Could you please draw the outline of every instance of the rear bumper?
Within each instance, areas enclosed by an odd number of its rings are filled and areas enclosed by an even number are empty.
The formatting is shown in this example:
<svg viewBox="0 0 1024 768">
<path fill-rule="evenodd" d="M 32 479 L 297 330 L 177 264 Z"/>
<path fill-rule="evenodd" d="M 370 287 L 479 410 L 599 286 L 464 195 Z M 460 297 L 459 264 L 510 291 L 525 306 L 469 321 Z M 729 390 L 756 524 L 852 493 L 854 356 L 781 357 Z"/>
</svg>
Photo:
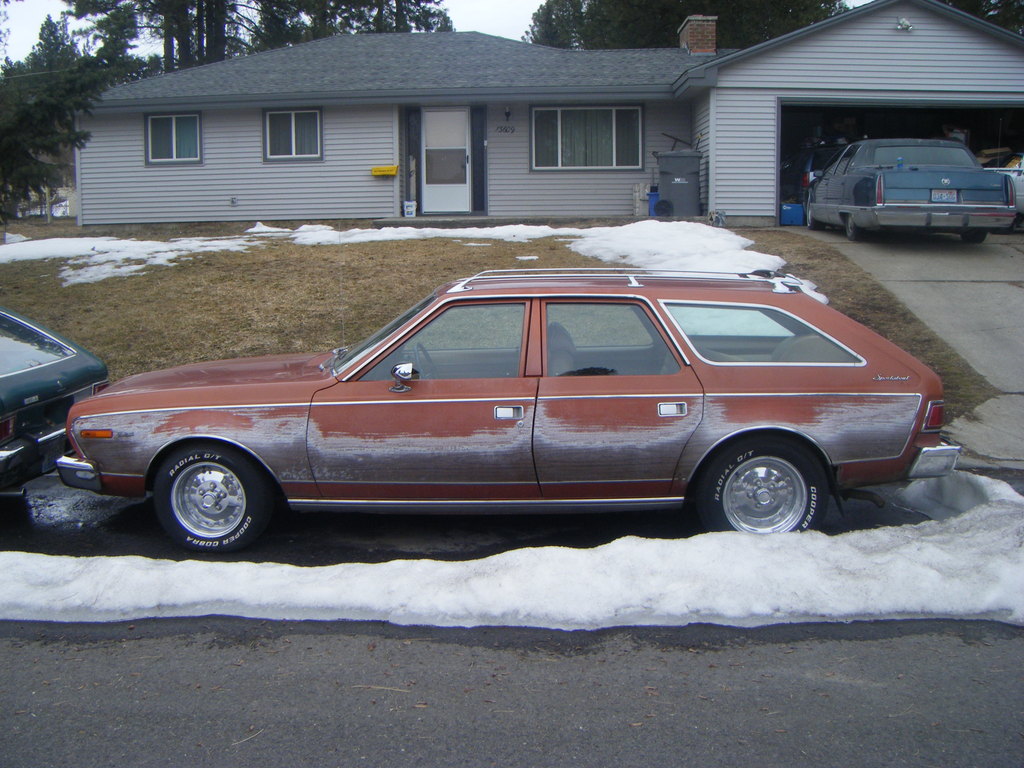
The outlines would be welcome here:
<svg viewBox="0 0 1024 768">
<path fill-rule="evenodd" d="M 99 492 L 101 488 L 101 482 L 100 475 L 93 463 L 73 457 L 63 456 L 56 461 L 57 469 L 61 480 L 66 486 Z"/>
<path fill-rule="evenodd" d="M 63 428 L 51 432 L 23 434 L 0 448 L 0 488 L 20 484 L 52 470 L 58 457 L 64 453 L 67 444 L 65 432 Z"/>
<path fill-rule="evenodd" d="M 954 470 L 962 450 L 960 446 L 943 443 L 937 446 L 921 448 L 917 457 L 909 470 L 908 477 L 913 479 L 945 476 Z"/>
<path fill-rule="evenodd" d="M 884 205 L 857 209 L 850 212 L 856 225 L 864 229 L 901 228 L 919 229 L 940 232 L 960 232 L 966 230 L 1007 230 L 1012 227 L 1017 214 L 1016 208 L 1006 206 L 962 206 Z"/>
</svg>

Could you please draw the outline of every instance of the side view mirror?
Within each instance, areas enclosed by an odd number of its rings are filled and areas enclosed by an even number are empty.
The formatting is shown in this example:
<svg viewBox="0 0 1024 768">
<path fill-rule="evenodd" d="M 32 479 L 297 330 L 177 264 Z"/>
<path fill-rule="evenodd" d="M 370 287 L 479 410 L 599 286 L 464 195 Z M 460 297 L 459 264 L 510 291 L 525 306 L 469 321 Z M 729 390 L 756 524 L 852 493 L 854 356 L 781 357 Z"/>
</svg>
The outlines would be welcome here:
<svg viewBox="0 0 1024 768">
<path fill-rule="evenodd" d="M 820 170 L 812 170 L 808 174 L 808 185 L 812 184 L 822 177 L 824 171 Z"/>
<path fill-rule="evenodd" d="M 389 391 L 399 393 L 410 391 L 411 387 L 406 382 L 412 381 L 419 378 L 419 373 L 410 362 L 396 364 L 391 371 L 395 383 L 389 389 Z"/>
</svg>

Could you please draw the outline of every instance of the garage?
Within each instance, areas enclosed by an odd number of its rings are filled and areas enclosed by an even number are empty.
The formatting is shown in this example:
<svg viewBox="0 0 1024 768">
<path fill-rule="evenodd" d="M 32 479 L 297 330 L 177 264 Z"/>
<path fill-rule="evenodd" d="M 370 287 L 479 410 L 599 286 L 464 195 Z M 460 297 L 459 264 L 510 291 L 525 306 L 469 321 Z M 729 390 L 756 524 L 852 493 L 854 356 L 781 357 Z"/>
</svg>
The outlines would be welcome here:
<svg viewBox="0 0 1024 768">
<path fill-rule="evenodd" d="M 833 103 L 808 105 L 797 104 L 781 105 L 779 199 L 781 204 L 802 203 L 806 171 L 821 167 L 827 158 L 847 143 L 865 138 L 948 138 L 963 141 L 985 166 L 1003 166 L 1012 161 L 1014 154 L 1024 151 L 1024 108 L 940 104 L 909 108 L 894 104 Z"/>
<path fill-rule="evenodd" d="M 803 223 L 802 190 L 795 186 L 808 168 L 801 166 L 782 174 L 780 164 L 806 145 L 820 140 L 848 142 L 862 138 L 929 138 L 948 136 L 960 139 L 976 154 L 992 149 L 996 163 L 1010 150 L 1024 151 L 1024 37 L 935 0 L 876 0 L 761 44 L 711 59 L 687 71 L 675 87 L 679 96 L 694 96 L 694 125 L 703 140 L 702 199 L 707 211 L 737 227 Z M 785 221 L 786 204 L 795 209 L 795 221 Z"/>
</svg>

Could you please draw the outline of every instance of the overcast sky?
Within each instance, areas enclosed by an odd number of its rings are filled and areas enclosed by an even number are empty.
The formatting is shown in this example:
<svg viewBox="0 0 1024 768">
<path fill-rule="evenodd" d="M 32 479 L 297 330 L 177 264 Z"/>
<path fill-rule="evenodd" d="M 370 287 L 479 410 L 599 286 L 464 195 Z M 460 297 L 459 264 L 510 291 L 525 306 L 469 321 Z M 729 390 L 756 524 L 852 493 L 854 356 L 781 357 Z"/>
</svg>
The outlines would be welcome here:
<svg viewBox="0 0 1024 768">
<path fill-rule="evenodd" d="M 512 39 L 519 40 L 528 28 L 533 12 L 542 4 L 543 0 L 446 0 L 445 5 L 457 31 L 478 31 Z M 6 7 L 8 18 L 8 28 L 12 34 L 8 40 L 5 55 L 16 61 L 24 58 L 38 39 L 39 28 L 48 13 L 56 19 L 68 6 L 61 0 L 16 0 Z"/>
</svg>

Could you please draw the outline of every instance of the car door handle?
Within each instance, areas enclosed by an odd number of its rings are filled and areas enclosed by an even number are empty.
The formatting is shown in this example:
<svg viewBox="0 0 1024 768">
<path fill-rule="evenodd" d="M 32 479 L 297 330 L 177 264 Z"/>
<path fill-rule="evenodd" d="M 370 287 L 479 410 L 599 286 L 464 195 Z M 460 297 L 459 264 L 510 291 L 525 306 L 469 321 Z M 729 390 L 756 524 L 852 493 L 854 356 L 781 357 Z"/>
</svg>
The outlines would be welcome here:
<svg viewBox="0 0 1024 768">
<path fill-rule="evenodd" d="M 525 409 L 521 406 L 496 406 L 494 409 L 494 418 L 498 420 L 519 420 L 523 418 Z"/>
<path fill-rule="evenodd" d="M 687 404 L 683 402 L 658 403 L 658 415 L 661 417 L 678 417 L 687 415 Z"/>
</svg>

